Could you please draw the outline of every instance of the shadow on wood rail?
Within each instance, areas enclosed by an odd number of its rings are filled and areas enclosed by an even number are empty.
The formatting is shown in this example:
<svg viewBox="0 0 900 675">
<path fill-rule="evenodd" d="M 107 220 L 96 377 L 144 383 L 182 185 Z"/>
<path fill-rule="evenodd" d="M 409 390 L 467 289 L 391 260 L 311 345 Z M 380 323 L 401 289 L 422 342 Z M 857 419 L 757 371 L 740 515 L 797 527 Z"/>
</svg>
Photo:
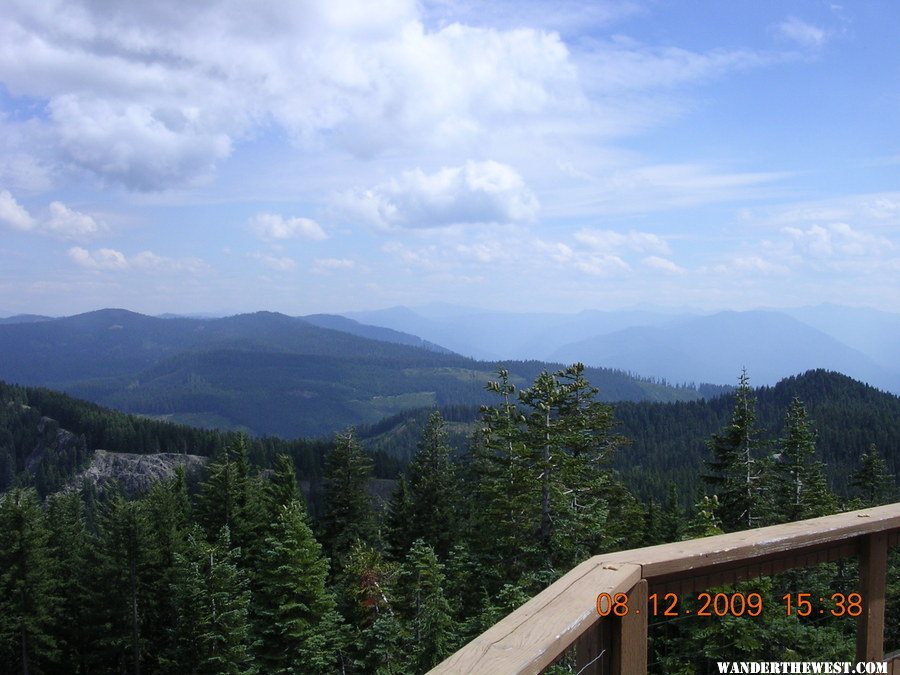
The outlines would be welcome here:
<svg viewBox="0 0 900 675">
<path fill-rule="evenodd" d="M 583 675 L 607 673 L 641 674 L 647 671 L 647 593 L 677 592 L 680 597 L 712 587 L 858 555 L 863 612 L 857 619 L 857 661 L 878 661 L 885 658 L 883 642 L 887 554 L 888 547 L 900 543 L 900 503 L 780 525 L 595 556 L 575 568 L 430 671 L 436 673 L 501 675 L 508 673 L 540 673 L 575 645 L 577 670 Z M 627 593 L 629 608 L 645 607 L 640 614 L 631 611 L 622 618 L 600 619 L 595 608 L 596 597 L 602 593 Z M 900 674 L 900 656 L 894 655 L 891 667 Z"/>
</svg>

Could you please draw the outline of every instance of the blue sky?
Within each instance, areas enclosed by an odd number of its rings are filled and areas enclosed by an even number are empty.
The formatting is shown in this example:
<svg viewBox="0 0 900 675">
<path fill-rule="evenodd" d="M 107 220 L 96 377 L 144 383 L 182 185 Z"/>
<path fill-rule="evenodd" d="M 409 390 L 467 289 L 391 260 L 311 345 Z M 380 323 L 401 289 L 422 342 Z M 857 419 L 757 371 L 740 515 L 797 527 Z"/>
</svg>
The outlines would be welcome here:
<svg viewBox="0 0 900 675">
<path fill-rule="evenodd" d="M 858 2 L 789 1 L 453 2 L 367 1 L 110 3 L 102 0 L 9 1 L 0 6 L 0 311 L 62 315 L 116 305 L 148 313 L 274 310 L 295 314 L 449 302 L 495 309 L 568 311 L 644 306 L 713 310 L 837 303 L 900 312 L 900 4 L 890 0 Z"/>
</svg>

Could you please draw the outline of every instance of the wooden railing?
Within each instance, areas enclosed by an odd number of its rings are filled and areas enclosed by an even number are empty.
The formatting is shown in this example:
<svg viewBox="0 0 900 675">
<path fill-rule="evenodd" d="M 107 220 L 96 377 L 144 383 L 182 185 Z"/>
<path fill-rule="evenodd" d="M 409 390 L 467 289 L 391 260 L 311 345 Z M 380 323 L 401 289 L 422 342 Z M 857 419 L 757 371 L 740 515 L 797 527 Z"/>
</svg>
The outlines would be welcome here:
<svg viewBox="0 0 900 675">
<path fill-rule="evenodd" d="M 679 598 L 713 587 L 850 557 L 859 557 L 859 589 L 863 610 L 857 621 L 857 661 L 880 661 L 885 659 L 883 644 L 887 556 L 888 547 L 900 544 L 900 503 L 775 526 L 596 556 L 582 563 L 437 666 L 431 673 L 474 673 L 494 675 L 509 673 L 541 673 L 574 645 L 576 654 L 576 673 L 594 675 L 609 673 L 638 674 L 647 673 L 648 594 L 675 592 Z M 622 617 L 600 617 L 595 606 L 600 593 L 628 595 L 628 612 Z M 900 672 L 900 655 L 889 656 L 889 672 Z"/>
</svg>

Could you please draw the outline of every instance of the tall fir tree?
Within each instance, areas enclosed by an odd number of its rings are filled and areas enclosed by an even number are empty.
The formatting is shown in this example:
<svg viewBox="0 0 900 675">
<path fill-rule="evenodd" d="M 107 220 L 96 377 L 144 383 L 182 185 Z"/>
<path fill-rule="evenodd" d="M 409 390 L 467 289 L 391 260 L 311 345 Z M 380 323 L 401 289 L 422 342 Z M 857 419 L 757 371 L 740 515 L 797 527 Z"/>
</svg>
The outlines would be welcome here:
<svg viewBox="0 0 900 675">
<path fill-rule="evenodd" d="M 816 448 L 816 435 L 808 418 L 805 405 L 799 399 L 794 398 L 786 415 L 784 434 L 777 444 L 779 452 L 772 467 L 773 478 L 771 487 L 772 499 L 772 523 L 788 522 L 832 514 L 837 510 L 837 500 L 829 488 L 825 476 L 824 465 L 814 459 Z"/>
<path fill-rule="evenodd" d="M 354 436 L 354 430 L 350 429 L 336 436 L 334 444 L 325 461 L 325 513 L 323 519 L 323 536 L 334 564 L 339 566 L 355 542 L 373 543 L 376 538 L 376 527 L 374 514 L 369 496 L 368 488 L 373 469 L 373 463 Z"/>
<path fill-rule="evenodd" d="M 404 525 L 396 525 L 398 529 L 405 526 L 404 540 L 411 542 L 417 539 L 422 539 L 434 548 L 435 552 L 442 558 L 446 556 L 458 536 L 459 520 L 457 504 L 459 497 L 459 486 L 455 470 L 450 458 L 451 450 L 440 412 L 435 411 L 430 414 L 428 423 L 417 446 L 417 450 L 406 472 L 407 495 L 403 495 L 404 483 L 399 488 L 399 501 L 391 511 L 406 521 Z"/>
<path fill-rule="evenodd" d="M 340 611 L 352 628 L 352 637 L 350 646 L 352 667 L 360 672 L 385 673 L 404 673 L 406 627 L 399 614 L 399 609 L 395 593 L 398 581 L 399 567 L 397 563 L 385 560 L 378 550 L 357 540 L 352 546 L 337 577 L 338 597 Z"/>
<path fill-rule="evenodd" d="M 259 671 L 253 660 L 253 641 L 249 614 L 250 596 L 246 576 L 237 563 L 241 553 L 232 547 L 228 527 L 222 527 L 214 544 L 207 542 L 203 532 L 198 526 L 188 535 L 184 552 L 176 555 L 176 575 L 172 592 L 178 611 L 178 622 L 172 628 L 176 645 L 173 659 L 164 666 L 172 673 L 189 673 L 193 675 L 253 675 Z"/>
<path fill-rule="evenodd" d="M 426 672 L 450 654 L 457 645 L 457 627 L 452 615 L 451 606 L 445 594 L 445 575 L 433 548 L 421 538 L 413 543 L 400 574 L 400 586 L 403 596 L 402 603 L 407 625 L 406 631 L 409 641 L 407 648 L 407 667 L 410 672 Z"/>
<path fill-rule="evenodd" d="M 49 540 L 57 581 L 58 610 L 55 625 L 59 649 L 58 664 L 73 672 L 80 673 L 88 672 L 90 646 L 93 639 L 91 611 L 91 580 L 88 552 L 91 542 L 87 529 L 82 498 L 78 492 L 72 491 L 53 495 L 48 501 L 47 513 L 50 532 Z"/>
<path fill-rule="evenodd" d="M 231 545 L 240 551 L 242 565 L 247 569 L 252 569 L 260 553 L 264 538 L 268 532 L 269 521 L 265 483 L 257 476 L 252 476 L 247 440 L 242 434 L 233 438 L 219 453 L 215 460 L 208 465 L 208 479 L 201 484 L 201 488 L 196 497 L 196 519 L 204 526 L 208 539 L 214 540 L 223 527 L 228 527 Z"/>
<path fill-rule="evenodd" d="M 268 673 L 332 673 L 338 670 L 343 631 L 342 621 L 335 608 L 335 599 L 327 586 L 328 564 L 307 522 L 305 507 L 295 499 L 281 507 L 272 533 L 266 540 L 266 547 L 258 573 L 260 578 L 259 607 L 258 615 L 260 643 L 257 651 L 262 669 Z"/>
<path fill-rule="evenodd" d="M 568 569 L 593 553 L 614 549 L 622 544 L 622 532 L 616 532 L 616 523 L 629 523 L 628 541 L 638 544 L 640 540 L 643 520 L 641 507 L 609 469 L 610 458 L 625 439 L 614 432 L 615 422 L 611 407 L 596 400 L 598 390 L 585 379 L 583 364 L 577 363 L 557 373 L 541 373 L 530 388 L 520 393 L 519 398 L 524 408 L 526 442 L 532 450 L 533 465 L 540 484 L 540 520 L 536 533 L 546 558 L 561 569 Z"/>
<path fill-rule="evenodd" d="M 872 444 L 867 452 L 861 456 L 859 468 L 851 475 L 850 485 L 856 505 L 861 508 L 875 506 L 893 502 L 897 497 L 896 478 L 890 471 L 884 459 L 876 446 Z"/>
<path fill-rule="evenodd" d="M 757 426 L 756 401 L 745 369 L 740 376 L 731 419 L 728 425 L 719 432 L 713 435 L 708 444 L 713 457 L 707 463 L 708 473 L 703 477 L 717 496 L 717 518 L 726 532 L 756 527 L 764 521 L 766 510 L 761 457 L 763 445 L 760 439 L 760 431 Z"/>
<path fill-rule="evenodd" d="M 414 525 L 413 501 L 406 475 L 401 475 L 398 479 L 385 513 L 386 534 L 385 535 L 387 551 L 393 559 L 400 560 L 412 544 L 413 539 Z"/>
<path fill-rule="evenodd" d="M 184 552 L 191 517 L 185 472 L 180 466 L 173 479 L 155 482 L 144 499 L 147 515 L 149 540 L 154 550 L 149 562 L 149 583 L 148 604 L 144 632 L 152 648 L 148 650 L 148 658 L 151 666 L 156 667 L 160 659 L 172 654 L 176 648 L 171 636 L 171 626 L 177 622 L 177 607 L 170 591 L 176 580 L 177 555 Z"/>
<path fill-rule="evenodd" d="M 269 501 L 272 511 L 271 515 L 275 517 L 279 515 L 282 508 L 303 499 L 298 484 L 294 463 L 290 456 L 282 453 L 276 456 L 275 467 L 267 486 Z"/>
<path fill-rule="evenodd" d="M 151 537 L 146 505 L 143 501 L 128 501 L 117 491 L 107 501 L 101 517 L 101 535 L 98 545 L 97 575 L 95 579 L 95 605 L 107 629 L 98 643 L 105 649 L 104 661 L 118 663 L 122 671 L 138 675 L 142 672 L 147 645 L 143 632 L 149 608 L 153 601 L 151 579 L 155 550 Z"/>
<path fill-rule="evenodd" d="M 536 542 L 535 528 L 540 516 L 540 487 L 534 471 L 531 450 L 525 441 L 523 431 L 524 419 L 516 404 L 516 390 L 506 369 L 498 369 L 498 380 L 489 382 L 485 387 L 500 398 L 499 405 L 481 407 L 481 424 L 472 441 L 472 460 L 467 472 L 473 504 L 467 529 L 473 550 L 484 563 L 484 582 L 493 587 L 516 581 L 528 570 L 538 564 L 541 556 Z"/>
<path fill-rule="evenodd" d="M 25 675 L 42 672 L 55 659 L 57 652 L 56 638 L 53 633 L 55 613 L 58 601 L 55 595 L 55 572 L 50 555 L 50 535 L 44 513 L 39 505 L 35 491 L 31 489 L 14 488 L 0 497 L 0 662 Z"/>
</svg>

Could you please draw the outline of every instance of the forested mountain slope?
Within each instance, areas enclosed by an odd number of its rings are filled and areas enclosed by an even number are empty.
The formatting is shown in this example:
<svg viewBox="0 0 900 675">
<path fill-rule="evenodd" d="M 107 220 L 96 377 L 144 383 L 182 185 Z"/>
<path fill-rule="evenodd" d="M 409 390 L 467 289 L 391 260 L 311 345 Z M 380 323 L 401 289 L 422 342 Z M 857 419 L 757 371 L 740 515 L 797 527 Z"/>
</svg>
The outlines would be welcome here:
<svg viewBox="0 0 900 675">
<path fill-rule="evenodd" d="M 758 417 L 764 439 L 773 440 L 783 432 L 785 412 L 794 396 L 805 404 L 817 435 L 817 446 L 831 485 L 839 494 L 846 494 L 848 477 L 858 463 L 859 457 L 875 443 L 893 473 L 900 465 L 900 397 L 881 391 L 841 374 L 822 370 L 815 370 L 782 380 L 775 385 L 756 389 Z M 733 397 L 726 395 L 712 400 L 662 405 L 623 402 L 615 405 L 616 416 L 621 422 L 621 432 L 631 439 L 631 444 L 621 450 L 617 463 L 629 484 L 642 494 L 662 494 L 665 489 L 665 482 L 672 481 L 688 492 L 683 497 L 693 499 L 692 486 L 696 485 L 710 452 L 705 441 L 729 420 Z"/>
<path fill-rule="evenodd" d="M 816 370 L 781 380 L 775 386 L 755 388 L 759 421 L 765 440 L 772 441 L 783 432 L 785 413 L 793 398 L 798 398 L 805 404 L 817 436 L 818 457 L 825 462 L 830 485 L 840 494 L 847 495 L 848 477 L 857 466 L 861 455 L 875 443 L 893 473 L 900 467 L 900 397 L 876 389 L 839 373 Z M 728 394 L 699 401 L 667 403 L 645 402 L 613 402 L 618 431 L 629 441 L 615 455 L 614 464 L 630 487 L 644 498 L 664 499 L 670 484 L 677 484 L 684 504 L 691 503 L 710 454 L 707 442 L 711 435 L 728 423 L 734 403 L 733 395 Z M 408 411 L 365 429 L 368 444 L 406 461 L 414 452 L 416 440 L 427 422 L 426 411 Z M 476 407 L 458 406 L 441 409 L 447 423 L 450 441 L 457 452 L 464 452 L 479 415 Z"/>
<path fill-rule="evenodd" d="M 165 454 L 211 457 L 234 438 L 235 434 L 196 428 L 125 414 L 48 389 L 13 386 L 0 381 L 0 492 L 14 485 L 33 485 L 42 496 L 59 490 L 89 466 L 97 451 L 142 456 Z M 315 509 L 319 483 L 323 469 L 323 459 L 333 441 L 267 438 L 248 439 L 249 456 L 255 464 L 263 468 L 272 466 L 276 455 L 283 452 L 291 457 L 299 477 L 311 486 L 311 506 Z M 378 478 L 395 478 L 402 463 L 377 450 L 371 453 L 374 461 L 374 475 Z"/>
<path fill-rule="evenodd" d="M 292 437 L 328 435 L 351 424 L 372 424 L 386 416 L 409 408 L 463 404 L 476 405 L 485 401 L 484 386 L 498 366 L 494 363 L 479 362 L 426 344 L 406 344 L 419 338 L 340 319 L 313 317 L 314 321 L 381 338 L 377 339 L 317 325 L 303 319 L 265 312 L 216 319 L 156 318 L 121 310 L 103 310 L 60 319 L 0 326 L 0 378 L 20 384 L 46 386 L 128 412 L 152 415 L 194 425 Z M 603 400 L 692 400 L 701 395 L 695 388 L 675 388 L 598 367 L 587 374 L 601 388 Z M 524 383 L 542 369 L 557 370 L 558 365 L 539 362 L 508 362 L 513 382 Z"/>
</svg>

